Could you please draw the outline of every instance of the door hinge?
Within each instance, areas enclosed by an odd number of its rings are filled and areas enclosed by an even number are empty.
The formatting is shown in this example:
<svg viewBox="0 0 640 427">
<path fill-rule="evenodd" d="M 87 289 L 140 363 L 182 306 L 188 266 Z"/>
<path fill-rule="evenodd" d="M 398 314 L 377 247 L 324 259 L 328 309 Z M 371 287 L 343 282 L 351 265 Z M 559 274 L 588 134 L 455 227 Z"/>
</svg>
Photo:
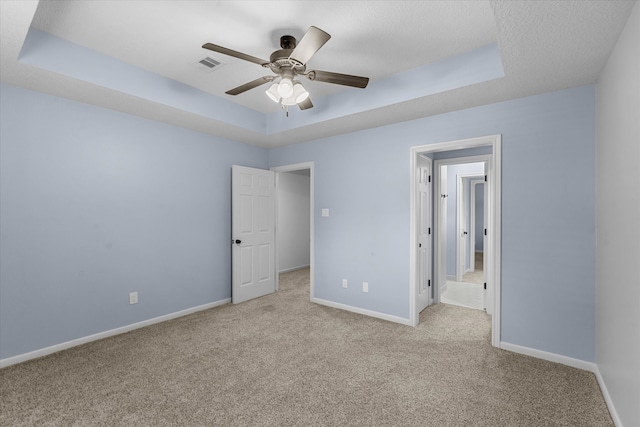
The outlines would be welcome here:
<svg viewBox="0 0 640 427">
<path fill-rule="evenodd" d="M 484 176 L 484 181 L 487 182 L 487 175 Z"/>
<path fill-rule="evenodd" d="M 485 237 L 487 234 L 487 230 L 485 227 L 484 232 Z"/>
<path fill-rule="evenodd" d="M 431 175 L 429 175 L 428 178 L 428 182 L 431 182 Z"/>
<path fill-rule="evenodd" d="M 487 288 L 487 284 L 485 281 L 484 286 L 484 290 L 488 289 Z"/>
<path fill-rule="evenodd" d="M 431 232 L 431 227 L 429 227 L 428 229 L 428 233 L 430 236 Z"/>
<path fill-rule="evenodd" d="M 432 286 L 431 285 L 431 281 L 432 280 L 428 279 L 428 287 Z"/>
</svg>

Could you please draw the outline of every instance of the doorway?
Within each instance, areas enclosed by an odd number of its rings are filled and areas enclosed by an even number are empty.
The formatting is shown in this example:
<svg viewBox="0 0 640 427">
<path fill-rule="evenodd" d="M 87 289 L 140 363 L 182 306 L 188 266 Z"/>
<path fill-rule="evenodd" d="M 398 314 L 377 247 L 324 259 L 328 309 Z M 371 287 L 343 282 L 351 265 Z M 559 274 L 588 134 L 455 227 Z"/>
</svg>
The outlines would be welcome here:
<svg viewBox="0 0 640 427">
<path fill-rule="evenodd" d="M 480 179 L 474 179 L 470 180 L 470 233 L 471 247 L 469 255 L 469 268 L 463 277 L 463 281 L 473 283 L 484 284 L 484 262 L 485 240 L 484 231 L 486 228 L 486 204 L 485 202 L 487 198 L 484 177 Z"/>
<path fill-rule="evenodd" d="M 446 204 L 441 205 L 438 214 L 439 219 L 446 222 L 447 236 L 440 235 L 438 253 L 441 269 L 446 271 L 446 280 L 440 280 L 438 290 L 440 302 L 484 311 L 487 307 L 486 295 L 483 267 L 479 268 L 477 273 L 472 273 L 475 269 L 475 248 L 474 229 L 475 211 L 471 195 L 471 182 L 484 181 L 485 171 L 487 167 L 487 161 L 480 161 L 488 156 L 457 159 L 436 160 L 437 168 L 435 172 L 440 174 L 435 180 L 442 182 L 445 174 L 448 185 L 441 190 L 446 197 Z M 479 241 L 480 249 L 478 255 L 482 256 L 484 248 L 484 237 Z M 445 157 L 445 153 L 441 153 L 439 157 Z"/>
<path fill-rule="evenodd" d="M 411 220 L 410 229 L 410 323 L 415 326 L 419 323 L 418 286 L 418 235 L 417 231 L 418 219 L 417 209 L 418 197 L 418 185 L 415 179 L 419 156 L 425 156 L 434 160 L 433 175 L 433 214 L 432 229 L 434 230 L 433 243 L 429 249 L 433 259 L 432 284 L 433 302 L 438 303 L 440 299 L 442 280 L 446 280 L 446 256 L 442 251 L 447 233 L 442 218 L 443 214 L 439 206 L 446 205 L 447 192 L 442 185 L 446 178 L 438 172 L 441 167 L 459 163 L 486 162 L 485 174 L 487 178 L 485 186 L 487 195 L 485 220 L 486 224 L 485 248 L 483 262 L 487 285 L 486 300 L 487 312 L 492 316 L 492 345 L 498 348 L 500 340 L 500 227 L 501 149 L 501 135 L 490 135 L 490 136 L 438 143 L 412 147 L 410 151 L 411 158 L 410 205 Z M 448 159 L 438 158 L 445 152 L 452 152 Z"/>
<path fill-rule="evenodd" d="M 280 274 L 308 269 L 309 273 L 310 299 L 314 299 L 314 162 L 308 162 L 270 168 L 276 173 L 275 185 L 276 189 L 276 248 L 275 252 L 276 290 L 279 290 L 279 278 Z"/>
<path fill-rule="evenodd" d="M 450 221 L 455 218 L 456 239 L 451 239 L 451 245 L 455 247 L 455 268 L 450 272 L 455 275 L 455 280 L 459 282 L 463 282 L 463 276 L 472 269 L 472 236 L 474 235 L 472 219 L 473 206 L 471 202 L 471 182 L 483 179 L 485 171 L 487 168 L 486 162 L 479 162 L 475 163 L 455 163 L 450 165 L 447 170 L 447 174 L 454 174 L 456 178 L 456 187 L 448 189 L 449 195 L 455 191 L 455 197 L 449 197 L 449 204 L 455 199 L 455 204 L 452 209 L 455 215 L 449 215 L 447 219 Z M 454 228 L 452 223 L 448 228 Z M 468 173 L 471 170 L 475 170 L 475 172 Z M 447 178 L 450 182 L 451 175 Z"/>
</svg>

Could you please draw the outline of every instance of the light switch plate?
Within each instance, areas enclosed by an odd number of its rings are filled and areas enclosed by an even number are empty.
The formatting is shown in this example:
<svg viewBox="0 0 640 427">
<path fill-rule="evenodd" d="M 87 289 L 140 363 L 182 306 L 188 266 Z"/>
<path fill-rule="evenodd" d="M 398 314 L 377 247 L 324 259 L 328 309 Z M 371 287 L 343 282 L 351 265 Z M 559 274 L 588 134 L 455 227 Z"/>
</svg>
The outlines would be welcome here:
<svg viewBox="0 0 640 427">
<path fill-rule="evenodd" d="M 322 217 L 329 217 L 329 209 L 325 208 L 323 208 L 322 211 Z"/>
</svg>

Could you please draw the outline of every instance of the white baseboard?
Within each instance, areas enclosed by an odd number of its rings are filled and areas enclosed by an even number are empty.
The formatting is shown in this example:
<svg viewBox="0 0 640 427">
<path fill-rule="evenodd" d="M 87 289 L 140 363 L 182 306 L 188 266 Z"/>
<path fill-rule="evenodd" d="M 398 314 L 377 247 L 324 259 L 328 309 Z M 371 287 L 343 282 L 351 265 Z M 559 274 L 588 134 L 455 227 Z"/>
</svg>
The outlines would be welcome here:
<svg viewBox="0 0 640 427">
<path fill-rule="evenodd" d="M 309 264 L 305 264 L 307 265 L 303 265 L 289 268 L 279 270 L 279 273 L 285 273 L 294 271 L 302 269 L 309 268 L 310 266 Z"/>
<path fill-rule="evenodd" d="M 311 302 L 331 307 L 364 315 L 371 317 L 377 318 L 409 326 L 413 326 L 410 321 L 410 319 L 403 318 L 387 314 L 365 309 L 360 308 L 327 300 L 316 298 L 311 298 Z"/>
<path fill-rule="evenodd" d="M 623 425 L 616 410 L 611 397 L 609 393 L 604 380 L 596 364 L 595 375 L 608 408 L 611 416 L 616 427 L 623 427 Z"/>
<path fill-rule="evenodd" d="M 225 304 L 231 302 L 230 298 L 226 299 L 194 307 L 143 321 L 102 332 L 40 349 L 3 359 L 0 359 L 0 369 L 8 366 L 44 356 L 73 347 L 127 332 L 154 324 L 166 321 Z"/>
<path fill-rule="evenodd" d="M 510 351 L 553 362 L 595 373 L 597 369 L 597 367 L 595 363 L 569 357 L 536 349 L 517 345 L 504 342 L 500 342 L 500 348 L 504 350 Z"/>
<path fill-rule="evenodd" d="M 456 281 L 457 277 L 454 275 L 447 275 L 446 278 L 447 281 Z"/>
</svg>

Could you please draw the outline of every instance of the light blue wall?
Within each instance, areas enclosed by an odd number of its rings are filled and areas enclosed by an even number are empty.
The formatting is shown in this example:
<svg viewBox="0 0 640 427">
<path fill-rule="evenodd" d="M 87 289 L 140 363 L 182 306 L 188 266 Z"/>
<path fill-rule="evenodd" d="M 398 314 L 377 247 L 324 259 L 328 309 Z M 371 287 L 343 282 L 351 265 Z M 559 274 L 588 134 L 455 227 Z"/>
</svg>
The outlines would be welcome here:
<svg viewBox="0 0 640 427">
<path fill-rule="evenodd" d="M 588 86 L 509 101 L 266 151 L 116 112 L 2 85 L 0 125 L 0 229 L 0 359 L 184 309 L 230 297 L 229 229 L 230 164 L 264 167 L 315 161 L 316 257 L 315 297 L 405 318 L 409 318 L 409 148 L 416 145 L 501 133 L 503 142 L 502 219 L 502 341 L 590 361 L 594 360 L 594 165 L 594 86 Z M 342 277 L 353 283 L 369 281 L 370 293 L 362 293 L 359 286 L 341 287 Z M 140 291 L 140 304 L 129 306 L 126 295 L 132 290 Z M 330 208 L 330 218 L 321 218 L 321 208 Z"/>
<path fill-rule="evenodd" d="M 1 88 L 0 121 L 0 358 L 5 358 L 185 309 L 230 298 L 230 168 L 233 163 L 267 168 L 267 154 L 264 150 L 144 119 L 3 84 Z M 130 291 L 139 291 L 139 304 L 128 305 Z"/>
<path fill-rule="evenodd" d="M 223 122 L 255 132 L 264 133 L 267 126 L 266 117 L 262 114 L 224 98 L 215 96 L 182 83 L 139 68 L 93 50 L 70 42 L 34 28 L 30 28 L 20 54 L 20 61 L 36 67 L 49 70 L 97 85 L 106 87 L 144 99 Z M 202 57 L 207 56 L 203 52 Z"/>
<path fill-rule="evenodd" d="M 450 150 L 451 151 L 436 152 L 431 155 L 434 160 L 449 159 L 467 157 L 492 154 L 492 146 L 484 146 L 482 147 L 478 147 L 466 149 Z"/>
<path fill-rule="evenodd" d="M 316 253 L 315 297 L 405 318 L 409 317 L 409 154 L 411 146 L 502 133 L 502 341 L 589 361 L 594 361 L 594 271 L 595 239 L 594 234 L 595 98 L 593 85 L 499 103 L 271 150 L 269 154 L 270 166 L 315 161 Z M 341 287 L 341 278 L 348 278 L 350 283 L 369 282 L 369 293 L 362 293 L 359 286 Z M 321 208 L 330 208 L 331 217 L 320 216 Z"/>
</svg>

